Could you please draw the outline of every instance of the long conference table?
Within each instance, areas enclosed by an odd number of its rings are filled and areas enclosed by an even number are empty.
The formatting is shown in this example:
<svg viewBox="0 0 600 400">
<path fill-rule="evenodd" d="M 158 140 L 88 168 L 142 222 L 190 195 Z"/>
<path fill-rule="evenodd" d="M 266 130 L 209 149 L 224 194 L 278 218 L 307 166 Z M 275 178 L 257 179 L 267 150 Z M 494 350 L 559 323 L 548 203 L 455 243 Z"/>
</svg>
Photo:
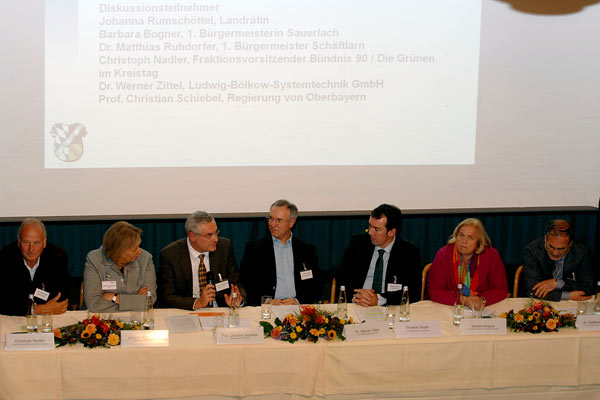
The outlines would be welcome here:
<svg viewBox="0 0 600 400">
<path fill-rule="evenodd" d="M 396 339 L 391 332 L 389 339 L 357 342 L 328 341 L 287 343 L 267 338 L 262 345 L 217 345 L 211 331 L 170 334 L 168 347 L 89 349 L 80 345 L 63 347 L 48 351 L 4 352 L 5 334 L 21 330 L 25 317 L 0 316 L 0 399 L 221 399 L 238 398 L 261 399 L 361 399 L 384 398 L 417 399 L 443 398 L 504 399 L 510 398 L 547 399 L 600 399 L 600 332 L 585 332 L 569 327 L 558 332 L 535 334 L 509 332 L 505 335 L 461 336 L 458 328 L 452 325 L 452 307 L 425 301 L 411 304 L 411 321 L 441 320 L 441 338 Z M 76 323 L 89 315 L 84 311 L 72 311 L 54 318 L 55 327 Z M 512 309 L 519 310 L 527 299 L 507 299 L 488 308 L 497 314 Z M 166 329 L 165 316 L 189 313 L 185 310 L 156 309 L 156 329 Z M 258 323 L 260 310 L 254 307 L 241 308 L 240 316 Z M 575 309 L 575 302 L 561 302 L 558 307 Z M 354 305 L 349 305 L 350 316 L 356 316 Z M 128 319 L 128 313 L 112 315 Z"/>
</svg>

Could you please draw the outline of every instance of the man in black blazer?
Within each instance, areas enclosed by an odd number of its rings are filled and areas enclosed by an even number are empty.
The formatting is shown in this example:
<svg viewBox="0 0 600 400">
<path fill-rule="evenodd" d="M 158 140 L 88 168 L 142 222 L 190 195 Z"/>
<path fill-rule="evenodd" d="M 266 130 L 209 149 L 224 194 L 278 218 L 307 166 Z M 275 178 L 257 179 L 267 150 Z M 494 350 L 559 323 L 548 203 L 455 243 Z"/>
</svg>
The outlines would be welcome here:
<svg viewBox="0 0 600 400">
<path fill-rule="evenodd" d="M 0 314 L 11 315 L 26 315 L 28 308 L 29 294 L 35 294 L 35 310 L 37 314 L 46 313 L 58 314 L 66 312 L 68 305 L 68 261 L 66 252 L 62 249 L 47 241 L 45 225 L 39 220 L 34 218 L 28 218 L 22 221 L 18 233 L 18 240 L 6 246 L 0 250 L 0 264 L 4 283 L 0 300 Z"/>
<path fill-rule="evenodd" d="M 286 200 L 278 200 L 271 205 L 268 219 L 268 225 L 271 235 L 263 238 L 248 242 L 246 246 L 240 269 L 242 282 L 247 292 L 247 304 L 252 305 L 260 305 L 261 296 L 266 295 L 273 297 L 272 305 L 312 304 L 317 301 L 320 293 L 318 263 L 315 246 L 307 243 L 293 236 L 291 230 L 296 221 L 298 210 L 295 205 Z"/>
<path fill-rule="evenodd" d="M 158 281 L 159 306 L 193 310 L 210 306 L 212 302 L 216 301 L 219 307 L 229 306 L 231 301 L 230 293 L 236 292 L 240 304 L 244 296 L 243 288 L 238 286 L 239 276 L 237 268 L 237 264 L 232 245 L 230 240 L 219 236 L 219 231 L 213 216 L 203 211 L 197 211 L 187 218 L 185 225 L 187 237 L 176 241 L 163 248 L 160 253 Z M 202 262 L 208 274 L 212 273 L 214 277 L 214 284 L 207 283 L 202 289 L 198 271 L 201 267 Z"/>
<path fill-rule="evenodd" d="M 565 220 L 552 220 L 546 227 L 544 237 L 535 240 L 526 246 L 524 254 L 524 265 L 522 275 L 527 295 L 531 294 L 536 297 L 552 301 L 567 300 L 588 300 L 594 293 L 594 281 L 591 252 L 587 246 L 573 242 L 571 225 Z"/>
<path fill-rule="evenodd" d="M 369 220 L 369 226 L 366 233 L 353 236 L 349 245 L 345 251 L 337 276 L 338 287 L 344 285 L 349 296 L 353 296 L 351 301 L 362 306 L 389 305 L 399 305 L 403 286 L 408 286 L 413 299 L 418 299 L 421 287 L 421 273 L 422 269 L 418 248 L 401 238 L 399 234 L 401 223 L 401 210 L 394 206 L 383 203 L 372 211 Z"/>
</svg>

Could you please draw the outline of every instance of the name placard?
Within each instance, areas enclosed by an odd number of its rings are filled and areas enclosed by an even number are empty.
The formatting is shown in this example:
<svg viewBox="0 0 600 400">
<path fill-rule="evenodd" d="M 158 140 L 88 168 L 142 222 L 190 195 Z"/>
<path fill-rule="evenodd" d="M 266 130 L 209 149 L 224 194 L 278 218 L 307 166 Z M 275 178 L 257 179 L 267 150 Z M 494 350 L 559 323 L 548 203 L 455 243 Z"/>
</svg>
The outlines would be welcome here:
<svg viewBox="0 0 600 400">
<path fill-rule="evenodd" d="M 460 325 L 460 331 L 461 335 L 506 335 L 507 330 L 506 327 L 506 318 L 462 318 Z"/>
<path fill-rule="evenodd" d="M 169 334 L 168 330 L 121 330 L 121 347 L 169 347 Z"/>
<path fill-rule="evenodd" d="M 5 351 L 19 351 L 52 350 L 55 348 L 54 341 L 54 337 L 53 333 L 7 333 L 6 336 Z"/>
<path fill-rule="evenodd" d="M 371 321 L 366 323 L 345 325 L 344 327 L 343 334 L 348 341 L 360 341 L 384 339 L 390 339 L 390 334 L 389 323 L 386 321 Z"/>
<path fill-rule="evenodd" d="M 441 337 L 441 330 L 440 321 L 416 321 L 412 322 L 397 322 L 395 325 L 394 330 L 396 338 L 414 338 L 437 337 Z"/>
<path fill-rule="evenodd" d="M 578 315 L 576 321 L 576 328 L 582 331 L 600 331 L 600 315 Z"/>
<path fill-rule="evenodd" d="M 215 338 L 217 344 L 264 344 L 264 332 L 263 327 L 259 326 L 257 327 L 231 328 L 219 327 L 216 329 Z"/>
</svg>

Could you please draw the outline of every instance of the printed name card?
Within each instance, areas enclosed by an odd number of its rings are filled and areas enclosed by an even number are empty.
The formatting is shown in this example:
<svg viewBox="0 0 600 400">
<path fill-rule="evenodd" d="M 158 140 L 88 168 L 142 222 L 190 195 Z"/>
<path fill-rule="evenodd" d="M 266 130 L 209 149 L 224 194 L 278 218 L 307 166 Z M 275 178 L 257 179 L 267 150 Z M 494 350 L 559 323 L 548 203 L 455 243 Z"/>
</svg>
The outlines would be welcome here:
<svg viewBox="0 0 600 400">
<path fill-rule="evenodd" d="M 121 347 L 169 347 L 169 334 L 168 330 L 121 330 Z"/>
<path fill-rule="evenodd" d="M 394 330 L 396 338 L 416 338 L 437 337 L 441 337 L 441 330 L 440 321 L 417 321 L 413 322 L 397 322 L 395 325 Z"/>
<path fill-rule="evenodd" d="M 216 330 L 215 339 L 217 344 L 264 344 L 264 329 L 260 326 L 256 327 L 231 328 L 219 327 Z"/>
<path fill-rule="evenodd" d="M 386 321 L 371 321 L 359 324 L 348 324 L 344 326 L 343 334 L 348 341 L 360 341 L 384 339 L 390 339 L 390 334 L 389 323 Z"/>
<path fill-rule="evenodd" d="M 600 330 L 600 315 L 578 315 L 576 321 L 576 328 L 582 331 L 596 331 Z"/>
<path fill-rule="evenodd" d="M 506 335 L 506 318 L 462 318 L 460 325 L 460 331 L 461 335 Z"/>
<path fill-rule="evenodd" d="M 5 351 L 19 351 L 42 350 L 52 350 L 55 348 L 54 341 L 54 337 L 53 333 L 8 333 L 6 336 Z"/>
</svg>

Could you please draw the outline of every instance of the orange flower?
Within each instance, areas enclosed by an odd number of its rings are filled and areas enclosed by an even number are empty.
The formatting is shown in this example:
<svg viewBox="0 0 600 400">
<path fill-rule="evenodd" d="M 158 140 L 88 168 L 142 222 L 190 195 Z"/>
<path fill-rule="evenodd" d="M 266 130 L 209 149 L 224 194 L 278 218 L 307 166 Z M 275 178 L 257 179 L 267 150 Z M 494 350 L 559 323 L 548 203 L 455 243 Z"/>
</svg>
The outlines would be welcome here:
<svg viewBox="0 0 600 400">
<path fill-rule="evenodd" d="M 514 318 L 514 321 L 518 323 L 523 322 L 524 320 L 524 316 L 521 314 L 516 314 Z"/>
<path fill-rule="evenodd" d="M 81 338 L 86 339 L 90 337 L 90 333 L 86 330 L 85 330 L 80 334 Z"/>
<path fill-rule="evenodd" d="M 292 316 L 289 320 L 290 325 L 291 327 L 295 327 L 298 323 L 299 322 L 297 318 Z"/>
<path fill-rule="evenodd" d="M 319 335 L 319 331 L 318 330 L 313 328 L 313 329 L 310 330 L 309 333 L 314 336 L 318 336 Z"/>
<path fill-rule="evenodd" d="M 308 315 L 304 315 L 303 320 L 303 322 L 308 323 L 306 322 L 310 322 L 310 317 Z"/>
<path fill-rule="evenodd" d="M 340 325 L 343 325 L 341 326 L 345 325 L 346 322 L 345 319 L 340 319 Z"/>
<path fill-rule="evenodd" d="M 91 334 L 95 333 L 97 329 L 95 324 L 91 324 L 87 325 L 85 330 L 91 335 Z"/>
<path fill-rule="evenodd" d="M 95 338 L 99 340 L 102 339 L 102 335 L 99 333 L 98 332 L 95 336 Z"/>
<path fill-rule="evenodd" d="M 271 332 L 271 337 L 275 339 L 278 339 L 282 330 L 282 327 L 280 326 L 276 326 Z"/>
<path fill-rule="evenodd" d="M 330 340 L 335 339 L 336 335 L 336 334 L 335 330 L 329 330 L 327 333 L 327 335 Z"/>
<path fill-rule="evenodd" d="M 553 319 L 549 319 L 546 323 L 546 328 L 547 328 L 551 331 L 555 329 L 556 329 L 557 324 L 555 320 Z"/>
<path fill-rule="evenodd" d="M 292 332 L 290 335 L 291 340 L 292 339 L 296 339 L 297 337 L 296 333 Z"/>
<path fill-rule="evenodd" d="M 325 330 L 326 329 L 323 328 L 319 329 L 319 333 L 320 335 L 324 335 L 325 334 Z"/>
<path fill-rule="evenodd" d="M 118 320 L 115 321 L 115 322 L 118 327 L 122 329 L 123 329 L 124 325 L 122 324 L 124 323 Z"/>
<path fill-rule="evenodd" d="M 54 332 L 54 337 L 58 338 L 59 339 L 63 338 L 62 337 L 62 333 L 61 333 L 60 329 L 56 328 L 55 330 L 54 328 L 53 334 Z"/>
<path fill-rule="evenodd" d="M 120 340 L 118 335 L 111 333 L 108 338 L 108 343 L 112 346 L 118 345 Z"/>
<path fill-rule="evenodd" d="M 297 325 L 299 326 L 296 326 L 296 330 L 299 334 L 303 329 L 301 325 Z"/>
<path fill-rule="evenodd" d="M 317 324 L 321 324 L 325 323 L 325 317 L 322 315 L 318 315 L 315 320 L 316 325 Z"/>
</svg>

